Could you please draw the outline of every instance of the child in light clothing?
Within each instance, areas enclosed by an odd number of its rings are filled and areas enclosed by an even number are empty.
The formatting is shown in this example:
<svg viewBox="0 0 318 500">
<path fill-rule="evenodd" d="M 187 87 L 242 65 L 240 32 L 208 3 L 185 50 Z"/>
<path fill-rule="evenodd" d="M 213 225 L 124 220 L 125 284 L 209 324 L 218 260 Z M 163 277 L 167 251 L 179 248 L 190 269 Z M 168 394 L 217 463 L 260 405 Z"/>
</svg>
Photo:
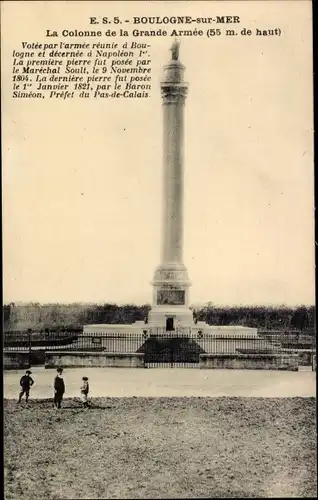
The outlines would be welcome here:
<svg viewBox="0 0 318 500">
<path fill-rule="evenodd" d="M 81 394 L 81 398 L 83 403 L 84 408 L 88 408 L 88 400 L 89 386 L 88 377 L 83 377 L 82 380 L 82 384 L 80 390 Z"/>
</svg>

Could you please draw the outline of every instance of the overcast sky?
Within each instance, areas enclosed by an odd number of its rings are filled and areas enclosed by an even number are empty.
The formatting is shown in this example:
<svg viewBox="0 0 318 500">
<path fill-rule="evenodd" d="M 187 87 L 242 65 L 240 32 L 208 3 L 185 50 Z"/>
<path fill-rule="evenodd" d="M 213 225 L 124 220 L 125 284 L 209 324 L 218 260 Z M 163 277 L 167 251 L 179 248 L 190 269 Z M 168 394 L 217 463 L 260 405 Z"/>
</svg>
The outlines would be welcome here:
<svg viewBox="0 0 318 500">
<path fill-rule="evenodd" d="M 241 16 L 240 28 L 282 28 L 282 37 L 247 37 L 181 38 L 180 60 L 185 64 L 189 91 L 185 111 L 185 219 L 184 260 L 193 284 L 190 294 L 192 303 L 211 301 L 216 304 L 310 304 L 314 302 L 314 275 L 312 101 L 311 2 L 260 2 L 173 2 L 169 3 L 99 2 L 7 2 L 2 13 L 3 109 L 3 190 L 4 300 L 49 302 L 100 301 L 145 303 L 151 301 L 151 280 L 160 257 L 162 202 L 162 111 L 159 84 L 163 65 L 169 61 L 172 38 L 166 37 L 146 38 L 151 47 L 153 90 L 149 99 L 129 100 L 20 100 L 11 98 L 12 51 L 22 41 L 44 41 L 44 29 L 90 29 L 87 20 L 90 15 L 132 15 L 202 15 L 228 14 Z"/>
</svg>

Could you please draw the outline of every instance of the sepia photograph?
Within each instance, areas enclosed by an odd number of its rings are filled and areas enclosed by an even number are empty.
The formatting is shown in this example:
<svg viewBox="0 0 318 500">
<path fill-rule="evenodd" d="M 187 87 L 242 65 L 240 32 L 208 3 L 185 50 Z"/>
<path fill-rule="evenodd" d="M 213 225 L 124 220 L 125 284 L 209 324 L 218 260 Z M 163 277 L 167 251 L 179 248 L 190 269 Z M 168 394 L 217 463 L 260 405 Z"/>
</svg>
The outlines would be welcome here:
<svg viewBox="0 0 318 500">
<path fill-rule="evenodd" d="M 315 498 L 317 494 L 316 340 L 314 194 L 312 1 L 308 0 L 104 1 L 1 1 L 2 178 L 4 500 L 240 498 Z"/>
</svg>

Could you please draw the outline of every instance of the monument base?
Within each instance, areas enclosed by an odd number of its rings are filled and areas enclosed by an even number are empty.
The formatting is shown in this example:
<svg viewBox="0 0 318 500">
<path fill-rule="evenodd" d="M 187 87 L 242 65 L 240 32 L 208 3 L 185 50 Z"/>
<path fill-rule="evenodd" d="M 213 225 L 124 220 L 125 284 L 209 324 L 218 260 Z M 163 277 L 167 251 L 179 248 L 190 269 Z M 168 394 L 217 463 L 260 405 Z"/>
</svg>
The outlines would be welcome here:
<svg viewBox="0 0 318 500">
<path fill-rule="evenodd" d="M 83 335 L 100 334 L 104 336 L 118 336 L 122 337 L 138 335 L 144 333 L 160 336 L 169 335 L 173 335 L 177 336 L 185 334 L 190 337 L 195 337 L 199 335 L 206 335 L 218 337 L 248 336 L 250 338 L 258 337 L 257 328 L 246 327 L 237 325 L 221 326 L 208 325 L 206 322 L 193 322 L 191 311 L 184 310 L 184 316 L 181 316 L 182 321 L 182 325 L 175 326 L 173 330 L 167 330 L 164 323 L 167 310 L 163 311 L 157 314 L 157 310 L 153 309 L 149 312 L 148 323 L 141 321 L 131 324 L 119 325 L 121 324 L 105 324 L 85 325 L 83 328 Z M 181 313 L 178 310 L 176 316 Z M 153 317 L 151 314 L 153 311 Z M 189 311 L 191 315 L 190 319 Z"/>
<path fill-rule="evenodd" d="M 153 307 L 150 311 L 148 317 L 148 326 L 157 327 L 164 330 L 171 331 L 175 330 L 179 328 L 190 328 L 194 325 L 193 316 L 193 312 L 189 309 L 185 307 L 172 307 L 165 306 L 163 307 Z"/>
</svg>

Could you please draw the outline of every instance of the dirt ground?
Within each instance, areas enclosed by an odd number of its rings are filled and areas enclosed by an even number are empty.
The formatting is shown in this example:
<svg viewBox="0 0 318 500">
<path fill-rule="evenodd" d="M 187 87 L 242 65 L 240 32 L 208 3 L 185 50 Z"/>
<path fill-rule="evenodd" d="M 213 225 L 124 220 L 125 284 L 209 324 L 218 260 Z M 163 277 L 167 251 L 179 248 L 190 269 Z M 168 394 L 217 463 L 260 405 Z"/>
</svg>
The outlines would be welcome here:
<svg viewBox="0 0 318 500">
<path fill-rule="evenodd" d="M 51 400 L 32 400 L 27 407 L 12 400 L 4 400 L 5 500 L 75 499 L 162 498 L 309 497 L 316 497 L 316 447 L 315 398 L 242 398 L 172 397 L 166 398 L 95 398 L 91 400 L 92 408 L 83 410 L 78 399 L 66 399 L 62 411 L 53 410 Z"/>
</svg>

